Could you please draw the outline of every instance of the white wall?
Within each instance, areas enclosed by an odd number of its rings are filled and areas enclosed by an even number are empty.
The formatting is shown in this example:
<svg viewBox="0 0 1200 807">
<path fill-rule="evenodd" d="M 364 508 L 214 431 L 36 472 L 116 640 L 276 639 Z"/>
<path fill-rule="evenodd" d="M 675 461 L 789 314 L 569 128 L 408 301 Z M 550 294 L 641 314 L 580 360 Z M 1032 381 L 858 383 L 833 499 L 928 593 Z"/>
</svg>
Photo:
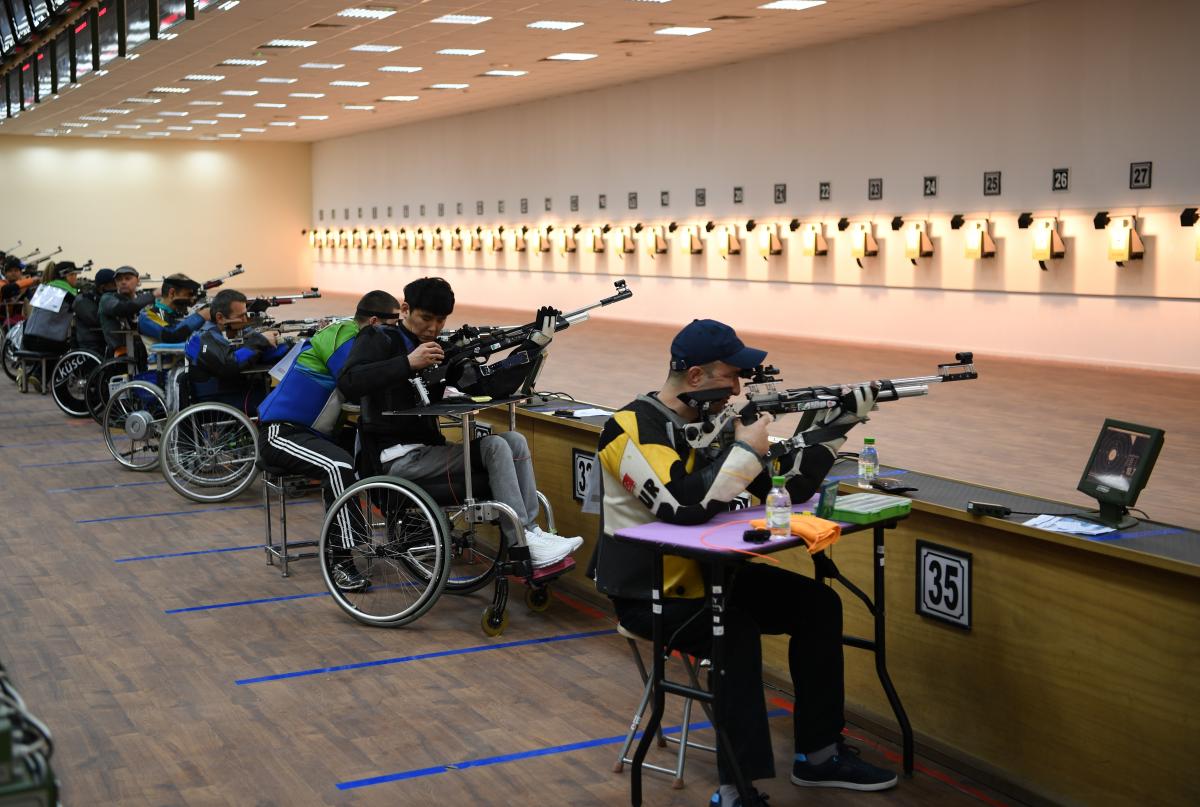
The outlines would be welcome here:
<svg viewBox="0 0 1200 807">
<path fill-rule="evenodd" d="M 180 271 L 198 280 L 214 277 L 242 262 L 248 272 L 237 281 L 237 288 L 270 288 L 311 284 L 311 252 L 301 243 L 300 232 L 307 224 L 311 202 L 311 148 L 308 144 L 166 143 L 125 140 L 0 136 L 0 174 L 4 199 L 0 228 L 0 250 L 20 240 L 25 244 L 17 254 L 63 246 L 62 257 L 81 262 L 94 258 L 97 268 L 128 264 L 157 277 Z"/>
<path fill-rule="evenodd" d="M 313 148 L 313 226 L 478 226 L 592 223 L 821 220 L 830 243 L 829 256 L 807 259 L 791 246 L 766 262 L 749 243 L 745 255 L 722 258 L 711 243 L 706 255 L 553 255 L 317 249 L 314 283 L 350 292 L 401 285 L 417 271 L 437 271 L 456 283 L 463 299 L 523 309 L 544 301 L 571 308 L 604 291 L 597 273 L 627 276 L 638 296 L 609 315 L 683 322 L 694 316 L 718 316 L 744 330 L 780 330 L 827 337 L 1200 372 L 1200 265 L 1196 261 L 1196 231 L 1179 227 L 1179 209 L 1200 204 L 1200 162 L 1193 143 L 1200 119 L 1188 56 L 1200 19 L 1200 4 L 1175 0 L 1047 0 L 1022 7 L 633 84 L 319 143 Z M 1090 225 L 1099 209 L 1136 213 L 1147 245 L 1146 259 L 1119 267 L 1106 259 L 1104 235 Z M 1032 259 L 1029 233 L 1016 229 L 1016 213 L 1026 210 L 1060 217 L 1068 257 L 1042 271 Z M 952 212 L 989 216 L 999 252 L 995 261 L 977 262 L 964 258 L 962 234 L 948 228 Z M 936 255 L 913 266 L 887 224 L 894 215 L 929 220 Z M 873 219 L 881 253 L 858 268 L 833 223 L 840 217 Z M 1128 190 L 1129 162 L 1154 161 L 1153 190 Z M 982 196 L 982 173 L 1003 170 L 1003 195 Z M 1051 170 L 1070 167 L 1071 190 L 1051 193 Z M 883 201 L 866 200 L 869 177 L 884 178 Z M 939 177 L 938 197 L 923 197 L 922 177 Z M 787 183 L 789 203 L 773 204 L 773 183 Z M 832 201 L 817 201 L 819 181 L 832 181 Z M 705 209 L 692 204 L 696 187 L 709 191 Z M 745 204 L 732 204 L 734 185 L 745 187 Z M 639 210 L 626 209 L 626 194 L 639 193 Z M 579 213 L 567 210 L 571 194 L 580 196 Z M 597 209 L 599 193 L 608 194 L 608 210 Z M 670 206 L 658 206 L 662 190 L 670 191 Z M 529 214 L 519 213 L 519 199 L 529 199 Z"/>
</svg>

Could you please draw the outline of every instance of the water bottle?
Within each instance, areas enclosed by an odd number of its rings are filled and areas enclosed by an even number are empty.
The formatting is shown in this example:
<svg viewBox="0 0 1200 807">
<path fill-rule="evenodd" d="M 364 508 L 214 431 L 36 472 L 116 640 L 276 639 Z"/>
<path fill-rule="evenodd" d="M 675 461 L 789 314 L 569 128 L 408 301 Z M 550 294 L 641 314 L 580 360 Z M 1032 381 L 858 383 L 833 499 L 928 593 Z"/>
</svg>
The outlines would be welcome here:
<svg viewBox="0 0 1200 807">
<path fill-rule="evenodd" d="M 871 484 L 878 474 L 878 457 L 874 438 L 868 437 L 864 439 L 864 445 L 859 455 L 858 466 L 857 485 L 861 488 L 872 488 Z"/>
<path fill-rule="evenodd" d="M 772 480 L 772 487 L 766 498 L 766 515 L 767 527 L 770 531 L 772 539 L 776 539 L 789 537 L 791 533 L 792 502 L 786 487 L 786 478 L 782 476 L 774 476 Z"/>
</svg>

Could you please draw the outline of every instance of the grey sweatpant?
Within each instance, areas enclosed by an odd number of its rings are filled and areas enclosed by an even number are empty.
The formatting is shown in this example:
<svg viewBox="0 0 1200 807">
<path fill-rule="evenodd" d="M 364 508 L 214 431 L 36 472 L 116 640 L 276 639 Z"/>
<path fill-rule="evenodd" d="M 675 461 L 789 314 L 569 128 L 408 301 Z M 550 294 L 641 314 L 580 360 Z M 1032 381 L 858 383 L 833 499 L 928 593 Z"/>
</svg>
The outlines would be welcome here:
<svg viewBox="0 0 1200 807">
<path fill-rule="evenodd" d="M 526 530 L 535 525 L 539 507 L 531 455 L 525 437 L 518 432 L 510 431 L 486 436 L 473 443 L 472 450 L 479 450 L 494 499 L 512 507 Z M 425 479 L 444 479 L 448 473 L 458 475 L 463 472 L 463 447 L 458 442 L 440 446 L 423 446 L 413 449 L 391 463 L 386 473 L 418 483 Z M 500 521 L 510 542 L 515 541 L 515 537 L 506 533 L 510 528 L 506 518 Z"/>
</svg>

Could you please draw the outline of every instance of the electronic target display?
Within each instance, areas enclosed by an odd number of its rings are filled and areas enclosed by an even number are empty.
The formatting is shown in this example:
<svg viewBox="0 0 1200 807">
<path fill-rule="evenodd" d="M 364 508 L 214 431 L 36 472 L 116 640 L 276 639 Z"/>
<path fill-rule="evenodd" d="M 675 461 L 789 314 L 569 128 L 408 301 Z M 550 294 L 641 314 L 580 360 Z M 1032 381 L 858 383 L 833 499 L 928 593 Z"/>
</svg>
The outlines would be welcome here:
<svg viewBox="0 0 1200 807">
<path fill-rule="evenodd" d="M 36 103 L 36 77 L 37 73 L 34 59 L 30 59 L 20 64 L 21 106 L 22 110 L 28 110 L 33 108 Z"/>
<path fill-rule="evenodd" d="M 1134 480 L 1145 463 L 1152 441 L 1151 435 L 1113 426 L 1106 426 L 1101 433 L 1090 466 L 1087 470 L 1085 478 L 1096 485 L 1119 491 L 1128 491 L 1132 489 Z"/>
<path fill-rule="evenodd" d="M 74 24 L 76 68 L 76 81 L 93 70 L 93 47 L 90 24 L 91 15 L 83 15 Z"/>
<path fill-rule="evenodd" d="M 50 57 L 50 47 L 47 45 L 38 51 L 35 59 L 37 72 L 38 100 L 44 100 L 49 98 L 53 95 L 52 70 L 52 61 Z"/>
<path fill-rule="evenodd" d="M 49 25 L 51 18 L 51 13 L 47 0 L 24 0 L 27 6 L 31 27 L 35 30 L 40 30 Z"/>
<path fill-rule="evenodd" d="M 125 0 L 126 10 L 126 44 L 127 52 L 132 51 L 142 44 L 150 40 L 150 5 L 149 0 Z"/>
<path fill-rule="evenodd" d="M 159 24 L 159 33 L 164 32 L 185 20 L 187 0 L 159 0 L 158 4 L 160 17 Z"/>
<path fill-rule="evenodd" d="M 12 25 L 16 42 L 20 44 L 28 40 L 32 34 L 32 29 L 27 11 L 22 0 L 0 0 L 6 10 Z"/>
<path fill-rule="evenodd" d="M 70 66 L 71 60 L 70 35 L 69 31 L 65 30 L 55 38 L 54 56 L 57 70 L 57 85 L 54 92 L 60 92 L 72 82 Z"/>
<path fill-rule="evenodd" d="M 103 0 L 97 8 L 100 48 L 100 64 L 104 65 L 118 58 L 122 33 L 119 28 L 119 23 L 115 0 Z"/>
<path fill-rule="evenodd" d="M 0 2 L 0 57 L 6 56 L 16 47 L 16 40 L 12 22 L 3 3 L 4 2 Z"/>
</svg>

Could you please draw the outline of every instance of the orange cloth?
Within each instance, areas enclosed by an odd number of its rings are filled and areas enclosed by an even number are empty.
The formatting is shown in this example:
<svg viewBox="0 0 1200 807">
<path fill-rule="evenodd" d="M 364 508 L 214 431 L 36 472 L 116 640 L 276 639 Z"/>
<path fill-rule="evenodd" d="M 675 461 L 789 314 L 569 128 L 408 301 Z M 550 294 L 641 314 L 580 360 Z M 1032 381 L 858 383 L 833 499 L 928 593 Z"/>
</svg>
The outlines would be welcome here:
<svg viewBox="0 0 1200 807">
<path fill-rule="evenodd" d="M 841 535 L 841 529 L 838 523 L 817 517 L 810 514 L 793 514 L 791 518 L 791 534 L 800 537 L 805 541 L 810 554 L 815 554 L 831 546 L 839 540 Z M 757 529 L 768 529 L 766 519 L 751 520 L 751 525 Z"/>
</svg>

